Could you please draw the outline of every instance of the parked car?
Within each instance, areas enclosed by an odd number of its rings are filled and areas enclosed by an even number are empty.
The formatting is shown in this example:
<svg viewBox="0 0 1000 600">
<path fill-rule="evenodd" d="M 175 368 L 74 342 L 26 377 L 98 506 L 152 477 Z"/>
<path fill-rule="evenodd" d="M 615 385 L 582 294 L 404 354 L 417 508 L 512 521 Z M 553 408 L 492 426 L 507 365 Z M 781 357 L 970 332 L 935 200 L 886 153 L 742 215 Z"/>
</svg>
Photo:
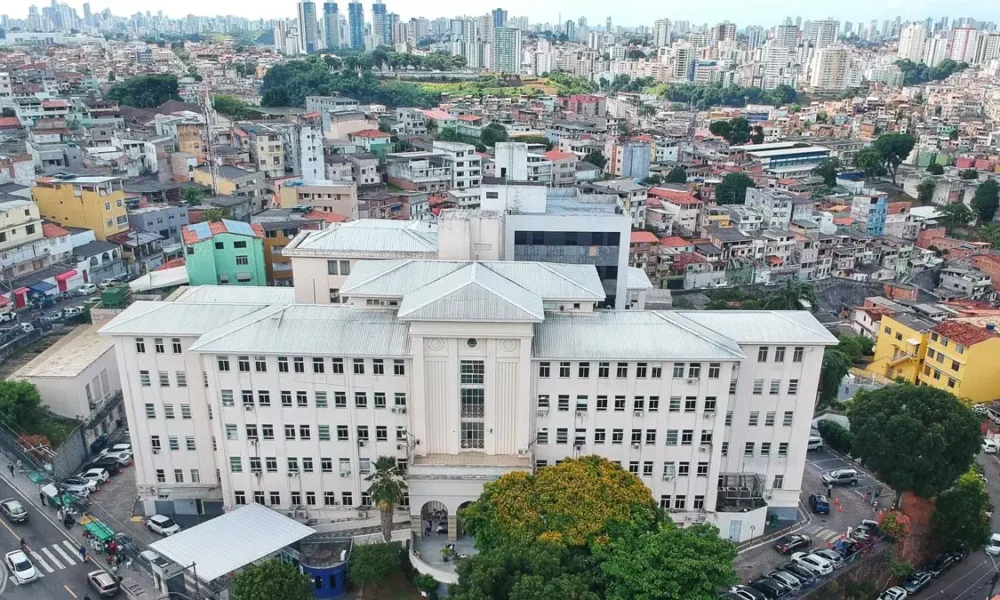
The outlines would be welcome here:
<svg viewBox="0 0 1000 600">
<path fill-rule="evenodd" d="M 122 466 L 115 460 L 101 458 L 84 466 L 83 470 L 89 470 L 93 468 L 103 468 L 107 470 L 110 475 L 114 476 L 120 473 Z"/>
<path fill-rule="evenodd" d="M 922 569 L 932 575 L 932 577 L 936 578 L 956 564 L 957 560 L 951 553 L 944 553 L 939 555 Z"/>
<path fill-rule="evenodd" d="M 109 452 L 101 458 L 105 460 L 112 460 L 118 462 L 122 466 L 126 466 L 130 464 L 132 460 L 132 452 L 124 450 L 123 451 Z"/>
<path fill-rule="evenodd" d="M 815 551 L 812 553 L 830 562 L 835 570 L 841 568 L 844 564 L 844 557 L 839 553 L 834 550 L 823 548 Z"/>
<path fill-rule="evenodd" d="M 98 453 L 107 445 L 108 441 L 108 434 L 100 434 L 90 445 L 90 450 L 92 454 Z"/>
<path fill-rule="evenodd" d="M 907 592 L 903 589 L 899 587 L 893 587 L 884 591 L 878 598 L 878 600 L 904 600 L 908 596 Z"/>
<path fill-rule="evenodd" d="M 802 585 L 807 586 L 815 582 L 816 576 L 813 572 L 793 562 L 789 562 L 779 567 L 780 570 L 789 572 L 797 578 L 798 578 Z"/>
<path fill-rule="evenodd" d="M 845 469 L 840 469 L 829 471 L 822 476 L 823 483 L 828 486 L 833 485 L 856 485 L 858 482 L 858 473 L 856 469 L 850 468 Z"/>
<path fill-rule="evenodd" d="M 780 582 L 788 588 L 790 592 L 795 592 L 801 589 L 802 583 L 795 575 L 787 571 L 781 570 L 775 570 L 767 574 L 767 576 Z"/>
<path fill-rule="evenodd" d="M 81 286 L 75 291 L 78 296 L 85 296 L 93 294 L 98 291 L 98 286 L 94 284 L 90 283 L 86 283 Z"/>
<path fill-rule="evenodd" d="M 928 585 L 932 578 L 930 574 L 924 571 L 915 571 L 903 582 L 901 586 L 909 595 L 913 595 L 917 593 L 922 589 Z"/>
<path fill-rule="evenodd" d="M 60 309 L 43 314 L 41 320 L 45 323 L 53 323 L 61 321 L 63 317 L 63 313 Z"/>
<path fill-rule="evenodd" d="M 778 600 L 784 596 L 790 591 L 783 584 L 776 580 L 766 577 L 760 577 L 747 584 L 758 591 L 768 600 Z"/>
<path fill-rule="evenodd" d="M 833 572 L 833 565 L 828 561 L 811 553 L 801 552 L 797 552 L 792 555 L 792 561 L 811 571 L 817 575 L 827 575 Z"/>
<path fill-rule="evenodd" d="M 730 588 L 729 592 L 734 594 L 743 600 L 768 600 L 761 592 L 754 588 L 743 585 L 738 585 Z"/>
<path fill-rule="evenodd" d="M 868 519 L 863 519 L 859 525 L 852 534 L 852 537 L 857 540 L 864 541 L 874 537 L 878 537 L 879 533 L 879 526 L 876 521 Z"/>
<path fill-rule="evenodd" d="M 774 544 L 774 548 L 784 554 L 788 554 L 800 549 L 808 548 L 811 544 L 811 540 L 808 536 L 800 534 L 791 534 L 781 538 Z"/>
<path fill-rule="evenodd" d="M 1000 445 L 995 441 L 991 439 L 984 439 L 982 446 L 982 452 L 986 454 L 997 454 L 998 448 Z"/>
<path fill-rule="evenodd" d="M 16 523 L 27 521 L 28 517 L 28 513 L 21 503 L 17 499 L 11 498 L 0 501 L 0 511 L 8 521 Z"/>
<path fill-rule="evenodd" d="M 61 486 L 69 493 L 85 497 L 97 490 L 97 482 L 79 477 L 66 477 L 61 482 Z"/>
<path fill-rule="evenodd" d="M 116 278 L 108 278 L 101 281 L 98 285 L 98 289 L 103 290 L 108 288 L 116 283 Z"/>
<path fill-rule="evenodd" d="M 83 306 L 71 306 L 65 308 L 63 312 L 64 316 L 68 318 L 69 317 L 75 316 L 83 313 Z"/>
<path fill-rule="evenodd" d="M 811 494 L 808 499 L 809 506 L 815 514 L 830 514 L 830 508 L 829 503 L 825 495 L 819 494 Z"/>
<path fill-rule="evenodd" d="M 808 439 L 807 447 L 807 451 L 821 451 L 824 449 L 824 445 L 822 437 L 817 435 L 811 435 Z"/>
<path fill-rule="evenodd" d="M 104 449 L 100 454 L 103 457 L 110 453 L 117 453 L 126 452 L 131 453 L 132 447 L 130 443 L 116 443 Z"/>
<path fill-rule="evenodd" d="M 13 578 L 18 585 L 28 583 L 34 581 L 38 578 L 38 573 L 28 557 L 22 550 L 17 550 L 6 553 L 4 561 Z"/>
<path fill-rule="evenodd" d="M 110 477 L 110 475 L 106 469 L 102 468 L 92 468 L 80 473 L 77 477 L 93 481 L 99 484 L 106 482 Z"/>
<path fill-rule="evenodd" d="M 16 321 L 18 317 L 17 313 L 13 312 L 14 311 L 11 311 L 0 314 L 0 323 L 4 323 L 9 322 Z"/>
<path fill-rule="evenodd" d="M 154 532 L 164 536 L 169 536 L 178 533 L 182 528 L 170 518 L 162 515 L 157 514 L 150 517 L 147 521 L 147 527 Z"/>
<path fill-rule="evenodd" d="M 87 574 L 88 583 L 97 593 L 101 597 L 112 597 L 119 593 L 119 586 L 115 577 L 104 570 L 95 570 Z"/>
<path fill-rule="evenodd" d="M 35 329 L 35 327 L 30 323 L 21 323 L 20 328 L 23 333 L 32 333 Z"/>
<path fill-rule="evenodd" d="M 840 539 L 833 543 L 833 549 L 846 559 L 861 550 L 862 544 L 856 540 L 852 539 Z"/>
</svg>

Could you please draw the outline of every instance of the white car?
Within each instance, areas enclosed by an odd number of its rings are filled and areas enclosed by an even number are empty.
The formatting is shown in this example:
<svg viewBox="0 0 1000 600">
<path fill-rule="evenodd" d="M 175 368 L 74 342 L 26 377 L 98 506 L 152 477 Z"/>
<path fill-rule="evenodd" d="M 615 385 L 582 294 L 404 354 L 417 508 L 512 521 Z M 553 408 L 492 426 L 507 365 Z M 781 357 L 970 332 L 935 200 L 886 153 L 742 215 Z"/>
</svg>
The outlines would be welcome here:
<svg viewBox="0 0 1000 600">
<path fill-rule="evenodd" d="M 97 481 L 80 477 L 67 477 L 61 481 L 60 486 L 67 492 L 76 495 L 86 497 L 90 494 L 97 491 L 98 484 Z"/>
<path fill-rule="evenodd" d="M 125 450 L 114 452 L 109 452 L 102 457 L 102 458 L 114 460 L 121 466 L 127 466 L 131 463 L 132 457 L 132 452 Z"/>
<path fill-rule="evenodd" d="M 132 448 L 130 443 L 120 443 L 107 447 L 100 452 L 99 456 L 104 457 L 109 454 L 114 453 L 120 453 L 124 452 L 131 453 Z"/>
<path fill-rule="evenodd" d="M 81 286 L 76 290 L 76 294 L 80 296 L 85 296 L 90 295 L 98 291 L 98 287 L 94 284 L 90 283 L 86 283 Z"/>
<path fill-rule="evenodd" d="M 986 454 L 997 454 L 999 446 L 997 442 L 991 439 L 984 439 L 982 446 L 982 452 Z"/>
<path fill-rule="evenodd" d="M 65 308 L 63 312 L 65 317 L 69 317 L 77 315 L 82 314 L 83 310 L 83 306 L 71 306 Z"/>
<path fill-rule="evenodd" d="M 987 543 L 985 548 L 985 552 L 992 556 L 1000 556 L 1000 533 L 993 533 Z"/>
<path fill-rule="evenodd" d="M 99 468 L 95 467 L 79 474 L 77 477 L 93 481 L 98 484 L 106 482 L 110 477 L 110 476 L 107 470 L 103 468 Z"/>
<path fill-rule="evenodd" d="M 835 570 L 841 568 L 844 564 L 842 555 L 833 549 L 823 549 L 815 550 L 813 554 L 830 562 Z"/>
<path fill-rule="evenodd" d="M 823 558 L 810 553 L 799 552 L 792 555 L 792 562 L 812 572 L 817 575 L 827 575 L 833 572 L 833 566 L 830 562 Z"/>
<path fill-rule="evenodd" d="M 14 580 L 18 585 L 35 581 L 38 577 L 38 573 L 28 557 L 22 550 L 16 550 L 10 552 L 5 555 L 5 562 L 6 566 Z"/>
<path fill-rule="evenodd" d="M 878 598 L 878 600 L 905 600 L 909 594 L 905 590 L 899 587 L 893 587 L 884 591 Z"/>
<path fill-rule="evenodd" d="M 181 527 L 170 518 L 162 515 L 157 514 L 149 518 L 147 525 L 149 529 L 164 536 L 170 536 L 177 533 L 181 530 Z"/>
</svg>

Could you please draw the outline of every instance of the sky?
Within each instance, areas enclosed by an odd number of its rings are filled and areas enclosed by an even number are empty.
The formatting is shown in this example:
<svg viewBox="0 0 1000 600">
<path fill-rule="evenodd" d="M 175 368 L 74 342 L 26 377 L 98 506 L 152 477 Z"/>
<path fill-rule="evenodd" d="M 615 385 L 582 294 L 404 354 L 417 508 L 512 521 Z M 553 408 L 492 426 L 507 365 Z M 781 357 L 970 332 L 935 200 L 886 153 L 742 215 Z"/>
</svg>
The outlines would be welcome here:
<svg viewBox="0 0 1000 600">
<path fill-rule="evenodd" d="M 985 21 L 1000 22 L 1000 0 L 843 0 L 827 3 L 780 0 L 703 0 L 696 2 L 669 3 L 638 0 L 613 4 L 615 10 L 610 14 L 608 0 L 549 0 L 541 4 L 535 0 L 435 0 L 431 2 L 418 2 L 414 0 L 384 0 L 389 12 L 397 12 L 404 20 L 421 16 L 430 18 L 483 14 L 501 5 L 512 16 L 527 16 L 532 23 L 556 22 L 560 15 L 563 22 L 585 16 L 591 24 L 602 23 L 611 15 L 614 25 L 626 26 L 651 25 L 655 19 L 662 18 L 712 24 L 725 20 L 733 21 L 739 27 L 750 25 L 770 26 L 783 21 L 785 17 L 801 16 L 805 20 L 829 17 L 852 22 L 891 19 L 899 15 L 905 20 L 921 20 L 927 17 L 968 17 Z M 108 7 L 115 15 L 125 16 L 139 12 L 162 10 L 169 16 L 229 14 L 255 18 L 290 18 L 296 15 L 295 0 L 215 0 L 209 3 L 199 0 L 91 0 L 91 8 L 96 13 Z M 29 4 L 45 5 L 51 0 L 2 0 L 0 12 L 14 18 L 25 18 Z M 82 1 L 72 0 L 68 3 L 82 15 Z M 373 0 L 362 0 L 368 19 Z M 347 0 L 338 0 L 340 11 L 346 13 Z"/>
</svg>

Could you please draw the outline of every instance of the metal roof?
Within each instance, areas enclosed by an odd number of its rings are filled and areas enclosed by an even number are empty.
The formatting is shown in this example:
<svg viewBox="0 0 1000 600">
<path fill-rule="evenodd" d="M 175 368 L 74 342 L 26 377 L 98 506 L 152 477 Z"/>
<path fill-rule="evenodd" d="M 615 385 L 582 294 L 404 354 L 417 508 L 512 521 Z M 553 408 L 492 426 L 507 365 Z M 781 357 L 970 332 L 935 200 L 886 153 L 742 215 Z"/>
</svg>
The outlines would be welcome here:
<svg viewBox="0 0 1000 600">
<path fill-rule="evenodd" d="M 793 343 L 827 345 L 835 345 L 840 341 L 817 321 L 813 315 L 806 311 L 722 311 L 682 311 L 677 314 L 711 329 L 721 332 L 741 344 L 758 344 Z"/>
<path fill-rule="evenodd" d="M 601 311 L 594 313 L 549 313 L 544 322 L 535 325 L 532 353 L 534 359 L 550 359 L 687 360 L 740 360 L 747 358 L 737 343 L 722 334 L 670 312 L 650 311 Z"/>
<path fill-rule="evenodd" d="M 294 288 L 288 287 L 258 286 L 234 286 L 207 285 L 189 287 L 179 290 L 179 294 L 174 297 L 174 302 L 201 303 L 250 304 L 270 305 L 275 304 L 290 304 L 294 302 L 295 296 Z"/>
<path fill-rule="evenodd" d="M 344 255 L 352 253 L 361 253 L 367 256 L 389 253 L 417 253 L 436 256 L 438 237 L 437 226 L 417 221 L 402 221 L 379 219 L 361 219 L 340 224 L 318 232 L 310 232 L 296 243 L 291 244 L 288 250 L 292 251 L 305 250 L 340 253 Z"/>
<path fill-rule="evenodd" d="M 262 305 L 241 305 L 216 303 L 154 302 L 139 301 L 134 303 L 104 326 L 99 332 L 106 335 L 156 335 L 197 336 L 230 322 L 262 309 Z"/>
<path fill-rule="evenodd" d="M 400 319 L 410 320 L 515 322 L 540 321 L 544 320 L 544 312 L 542 298 L 478 263 L 473 262 L 405 296 L 399 308 L 398 315 Z"/>
<path fill-rule="evenodd" d="M 195 565 L 198 578 L 203 581 L 210 582 L 274 554 L 286 547 L 315 533 L 313 529 L 255 502 L 153 543 L 149 548 L 179 565 L 186 566 Z"/>
<path fill-rule="evenodd" d="M 557 300 L 604 301 L 605 295 L 602 284 L 593 265 L 577 265 L 550 263 L 504 261 L 487 261 L 477 263 L 547 301 Z M 342 287 L 341 292 L 343 296 L 401 298 L 427 284 L 469 265 L 469 261 L 407 260 L 392 261 L 360 261 L 354 265 L 352 273 Z"/>
<path fill-rule="evenodd" d="M 643 269 L 635 267 L 628 267 L 628 275 L 627 290 L 634 290 L 651 289 L 653 286 L 647 274 Z"/>
<path fill-rule="evenodd" d="M 392 311 L 361 309 L 346 305 L 297 305 L 275 306 L 237 318 L 206 333 L 192 346 L 190 350 L 208 353 L 253 352 L 263 354 L 282 354 L 350 356 L 407 356 L 409 352 L 409 339 L 406 324 L 399 321 Z"/>
</svg>

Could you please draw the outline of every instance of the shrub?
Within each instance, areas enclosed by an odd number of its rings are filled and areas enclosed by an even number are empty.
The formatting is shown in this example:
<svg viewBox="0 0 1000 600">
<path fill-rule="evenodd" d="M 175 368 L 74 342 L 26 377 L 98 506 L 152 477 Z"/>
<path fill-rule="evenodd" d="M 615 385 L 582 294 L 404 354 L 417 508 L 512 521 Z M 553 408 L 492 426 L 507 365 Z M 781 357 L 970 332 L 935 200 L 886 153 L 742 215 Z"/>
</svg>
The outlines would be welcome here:
<svg viewBox="0 0 1000 600">
<path fill-rule="evenodd" d="M 835 422 L 828 420 L 822 420 L 818 425 L 818 429 L 826 445 L 841 453 L 850 454 L 853 441 L 853 433 L 849 430 Z"/>
</svg>

